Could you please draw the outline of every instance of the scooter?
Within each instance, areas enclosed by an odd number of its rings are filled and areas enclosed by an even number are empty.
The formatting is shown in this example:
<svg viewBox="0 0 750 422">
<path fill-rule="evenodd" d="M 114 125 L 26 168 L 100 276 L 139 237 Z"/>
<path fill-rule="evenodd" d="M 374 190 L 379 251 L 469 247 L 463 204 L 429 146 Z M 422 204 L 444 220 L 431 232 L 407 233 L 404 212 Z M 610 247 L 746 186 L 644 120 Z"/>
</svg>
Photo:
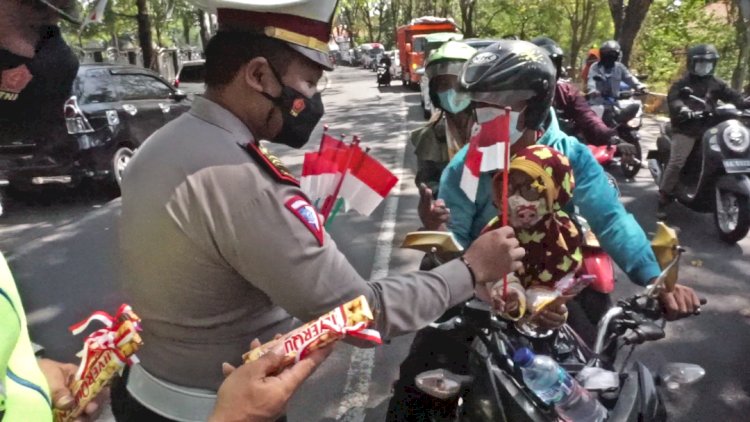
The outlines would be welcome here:
<svg viewBox="0 0 750 422">
<path fill-rule="evenodd" d="M 656 238 L 671 237 L 671 241 L 660 241 L 661 255 L 670 251 L 672 256 L 655 282 L 640 294 L 621 301 L 607 312 L 598 325 L 595 344 L 590 349 L 568 325 L 556 330 L 540 331 L 532 334 L 520 329 L 512 322 L 494 316 L 484 304 L 473 301 L 464 306 L 461 314 L 443 322 L 432 324 L 435 329 L 453 332 L 460 330 L 464 336 L 473 336 L 468 374 L 459 375 L 443 368 L 424 372 L 415 378 L 417 388 L 435 398 L 456 403 L 454 411 L 449 414 L 431 415 L 431 421 L 479 421 L 548 422 L 560 420 L 554 408 L 540 400 L 525 384 L 520 369 L 513 363 L 512 356 L 518 347 L 529 347 L 537 353 L 550 355 L 585 388 L 597 398 L 608 411 L 608 421 L 665 421 L 668 415 L 660 394 L 663 388 L 676 389 L 695 382 L 705 375 L 705 370 L 698 365 L 682 363 L 668 363 L 655 376 L 646 365 L 638 361 L 630 362 L 630 354 L 623 360 L 620 369 L 616 368 L 615 361 L 603 359 L 604 352 L 611 344 L 634 348 L 648 341 L 655 341 L 665 337 L 661 307 L 656 299 L 660 292 L 674 288 L 674 277 L 683 249 L 678 246 L 673 230 L 660 225 Z"/>
<path fill-rule="evenodd" d="M 629 90 L 622 90 L 617 98 L 606 97 L 595 100 L 590 99 L 592 109 L 608 126 L 617 130 L 617 135 L 626 142 L 635 146 L 636 152 L 632 159 L 626 160 L 621 159 L 619 163 L 625 178 L 631 179 L 637 174 L 641 167 L 642 151 L 639 131 L 642 126 L 643 107 L 642 102 L 638 97 L 647 94 L 644 92 Z"/>
<path fill-rule="evenodd" d="M 391 78 L 390 69 L 384 64 L 380 64 L 377 68 L 377 81 L 378 87 L 383 86 L 390 86 L 391 82 Z"/>
<path fill-rule="evenodd" d="M 750 230 L 750 117 L 750 111 L 741 111 L 732 105 L 717 106 L 695 96 L 690 88 L 686 86 L 680 93 L 681 97 L 702 104 L 705 110 L 697 113 L 696 117 L 702 121 L 704 130 L 696 135 L 699 137 L 680 175 L 675 194 L 677 201 L 695 211 L 706 213 L 714 213 L 714 221 L 721 239 L 728 243 L 733 244 L 744 238 Z M 661 127 L 661 134 L 657 140 L 657 149 L 648 152 L 648 165 L 655 182 L 659 185 L 669 160 L 672 140 L 671 124 L 666 124 Z"/>
</svg>

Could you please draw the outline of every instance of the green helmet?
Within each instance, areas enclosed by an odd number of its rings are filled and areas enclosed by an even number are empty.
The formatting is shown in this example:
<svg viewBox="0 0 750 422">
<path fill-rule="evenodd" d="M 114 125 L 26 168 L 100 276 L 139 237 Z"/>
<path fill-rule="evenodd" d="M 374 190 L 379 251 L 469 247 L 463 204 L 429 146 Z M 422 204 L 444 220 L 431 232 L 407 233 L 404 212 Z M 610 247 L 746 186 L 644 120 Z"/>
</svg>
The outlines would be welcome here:
<svg viewBox="0 0 750 422">
<path fill-rule="evenodd" d="M 464 43 L 456 41 L 448 41 L 429 55 L 425 65 L 425 71 L 429 79 L 441 75 L 460 75 L 463 64 L 471 58 L 476 53 L 476 49 Z"/>
</svg>

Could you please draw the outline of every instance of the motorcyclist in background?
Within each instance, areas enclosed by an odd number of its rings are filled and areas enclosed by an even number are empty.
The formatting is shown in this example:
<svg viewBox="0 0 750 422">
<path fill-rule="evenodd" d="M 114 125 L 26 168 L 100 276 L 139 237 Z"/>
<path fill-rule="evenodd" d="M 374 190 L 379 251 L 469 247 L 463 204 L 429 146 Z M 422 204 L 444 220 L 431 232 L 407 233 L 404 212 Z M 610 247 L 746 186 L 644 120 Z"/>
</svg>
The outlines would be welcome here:
<svg viewBox="0 0 750 422">
<path fill-rule="evenodd" d="M 703 111 L 703 105 L 696 101 L 683 99 L 679 91 L 688 86 L 693 91 L 692 95 L 710 102 L 714 103 L 718 100 L 733 104 L 739 108 L 750 108 L 750 101 L 743 99 L 742 94 L 729 86 L 722 80 L 714 76 L 715 71 L 719 56 L 717 49 L 711 44 L 701 44 L 690 47 L 687 51 L 687 71 L 685 75 L 671 86 L 668 95 L 668 101 L 671 123 L 673 132 L 669 162 L 666 167 L 660 183 L 657 217 L 661 219 L 666 218 L 666 208 L 671 201 L 674 189 L 679 179 L 679 175 L 687 160 L 695 143 L 696 136 L 701 136 L 702 122 L 695 118 L 698 111 Z"/>
<path fill-rule="evenodd" d="M 589 71 L 587 84 L 588 88 L 588 94 L 593 104 L 602 104 L 604 98 L 618 98 L 620 91 L 620 84 L 623 82 L 633 89 L 642 92 L 646 90 L 646 85 L 642 84 L 629 70 L 626 66 L 619 61 L 621 54 L 621 48 L 618 41 L 610 40 L 605 42 L 601 45 L 599 50 L 600 58 L 598 62 L 592 65 Z"/>
<path fill-rule="evenodd" d="M 617 135 L 616 129 L 608 127 L 592 109 L 578 89 L 568 80 L 561 78 L 564 52 L 555 41 L 547 37 L 538 37 L 531 40 L 531 42 L 547 51 L 556 69 L 556 84 L 553 105 L 559 118 L 573 121 L 582 134 L 586 143 L 593 145 L 615 145 L 623 156 L 633 155 L 636 151 L 635 146 L 622 140 Z"/>
<path fill-rule="evenodd" d="M 469 139 L 473 116 L 468 108 L 469 102 L 456 102 L 456 93 L 460 86 L 458 78 L 464 63 L 477 51 L 472 47 L 462 42 L 449 41 L 431 53 L 427 60 L 425 70 L 429 80 L 429 92 L 432 104 L 439 112 L 423 127 L 412 132 L 411 138 L 418 161 L 415 181 L 420 190 L 420 195 L 424 197 L 420 202 L 419 212 L 422 219 L 432 230 L 443 229 L 442 224 L 447 220 L 449 213 L 442 201 L 432 202 L 433 197 L 437 196 L 440 179 L 443 170 L 453 156 Z"/>
</svg>

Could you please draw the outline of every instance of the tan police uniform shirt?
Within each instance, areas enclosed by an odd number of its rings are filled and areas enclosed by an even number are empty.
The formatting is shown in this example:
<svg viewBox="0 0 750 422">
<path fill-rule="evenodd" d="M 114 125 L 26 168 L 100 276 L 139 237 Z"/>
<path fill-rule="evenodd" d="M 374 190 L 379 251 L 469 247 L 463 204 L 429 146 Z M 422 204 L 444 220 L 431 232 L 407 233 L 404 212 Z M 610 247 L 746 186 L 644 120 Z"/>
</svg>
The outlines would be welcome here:
<svg viewBox="0 0 750 422">
<path fill-rule="evenodd" d="M 144 368 L 162 379 L 185 386 L 217 389 L 222 380 L 221 362 L 238 363 L 254 337 L 265 341 L 294 327 L 293 317 L 306 322 L 364 293 L 376 313 L 376 327 L 386 338 L 414 331 L 430 323 L 446 310 L 473 295 L 469 272 L 460 261 L 450 262 L 430 272 L 415 272 L 368 282 L 357 273 L 327 233 L 316 234 L 303 215 L 293 211 L 300 198 L 309 205 L 299 187 L 283 182 L 242 147 L 254 138 L 245 125 L 229 111 L 203 97 L 196 97 L 191 110 L 160 129 L 139 149 L 126 170 L 122 188 L 120 242 L 125 271 L 124 284 L 134 310 L 142 317 L 144 346 L 138 354 Z"/>
</svg>

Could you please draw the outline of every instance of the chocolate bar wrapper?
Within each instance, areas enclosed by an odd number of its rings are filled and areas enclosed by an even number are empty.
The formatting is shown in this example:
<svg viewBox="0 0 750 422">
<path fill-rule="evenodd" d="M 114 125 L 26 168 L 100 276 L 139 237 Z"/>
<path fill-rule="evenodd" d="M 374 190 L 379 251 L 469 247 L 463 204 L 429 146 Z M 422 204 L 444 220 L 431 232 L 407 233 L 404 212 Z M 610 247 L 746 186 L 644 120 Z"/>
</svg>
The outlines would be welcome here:
<svg viewBox="0 0 750 422">
<path fill-rule="evenodd" d="M 109 330 L 99 330 L 87 338 L 86 342 L 97 343 L 97 337 L 112 335 L 112 342 L 105 348 L 92 347 L 95 351 L 88 351 L 88 356 L 84 356 L 81 365 L 86 367 L 79 368 L 79 372 L 70 388 L 75 400 L 75 406 L 70 410 L 65 411 L 55 410 L 55 422 L 70 422 L 82 414 L 86 406 L 107 386 L 111 383 L 115 375 L 121 372 L 130 361 L 135 358 L 135 354 L 142 344 L 141 338 L 137 331 L 137 323 L 141 320 L 130 310 L 120 316 L 120 322 Z"/>
<path fill-rule="evenodd" d="M 255 361 L 270 351 L 274 351 L 284 356 L 282 367 L 290 365 L 302 358 L 308 353 L 326 346 L 347 335 L 371 341 L 377 344 L 381 343 L 378 332 L 367 328 L 373 324 L 374 317 L 365 296 L 360 296 L 344 304 L 316 319 L 301 326 L 279 338 L 266 343 L 255 349 L 243 355 L 243 361 L 248 362 Z"/>
</svg>

